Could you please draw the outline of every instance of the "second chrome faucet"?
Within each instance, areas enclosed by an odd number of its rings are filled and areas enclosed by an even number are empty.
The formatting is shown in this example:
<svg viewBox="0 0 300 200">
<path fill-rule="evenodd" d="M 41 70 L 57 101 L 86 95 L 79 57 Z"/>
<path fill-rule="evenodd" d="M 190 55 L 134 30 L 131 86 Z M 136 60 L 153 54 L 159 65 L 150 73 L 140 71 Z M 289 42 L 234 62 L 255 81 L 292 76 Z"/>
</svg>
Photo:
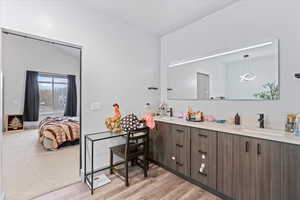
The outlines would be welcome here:
<svg viewBox="0 0 300 200">
<path fill-rule="evenodd" d="M 264 114 L 262 113 L 257 114 L 259 115 L 259 119 L 258 120 L 259 124 L 259 128 L 265 128 L 264 121 Z"/>
</svg>

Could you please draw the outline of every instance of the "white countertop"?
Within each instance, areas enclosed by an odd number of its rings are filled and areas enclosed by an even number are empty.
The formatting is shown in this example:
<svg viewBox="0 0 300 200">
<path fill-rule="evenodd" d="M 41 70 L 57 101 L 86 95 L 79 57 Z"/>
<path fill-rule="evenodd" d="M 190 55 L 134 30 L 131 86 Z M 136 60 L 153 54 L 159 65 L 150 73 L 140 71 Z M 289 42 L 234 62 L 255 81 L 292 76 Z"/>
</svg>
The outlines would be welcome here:
<svg viewBox="0 0 300 200">
<path fill-rule="evenodd" d="M 204 129 L 211 130 L 219 132 L 229 133 L 242 136 L 254 137 L 256 138 L 269 140 L 286 143 L 300 145 L 300 137 L 295 136 L 283 131 L 270 129 L 250 128 L 246 128 L 241 126 L 233 125 L 225 123 L 226 124 L 220 124 L 213 122 L 189 122 L 184 119 L 175 118 L 167 117 L 156 117 L 155 120 L 156 121 L 180 125 Z"/>
</svg>

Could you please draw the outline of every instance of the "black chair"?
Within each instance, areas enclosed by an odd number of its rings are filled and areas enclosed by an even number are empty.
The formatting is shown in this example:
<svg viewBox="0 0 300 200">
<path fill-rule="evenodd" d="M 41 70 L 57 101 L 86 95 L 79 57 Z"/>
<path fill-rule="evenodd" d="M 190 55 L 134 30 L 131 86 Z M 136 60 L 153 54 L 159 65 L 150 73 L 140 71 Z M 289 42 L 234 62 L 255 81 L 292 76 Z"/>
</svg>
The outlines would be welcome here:
<svg viewBox="0 0 300 200">
<path fill-rule="evenodd" d="M 110 150 L 110 173 L 113 174 L 115 169 L 114 168 L 114 162 L 113 158 L 115 154 L 116 155 L 124 160 L 125 161 L 121 162 L 125 164 L 125 174 L 119 173 L 121 175 L 125 178 L 125 186 L 129 186 L 128 176 L 128 172 L 129 162 L 133 165 L 137 164 L 136 165 L 140 167 L 144 170 L 144 177 L 147 177 L 148 163 L 147 156 L 148 152 L 149 134 L 149 130 L 148 128 L 144 128 L 144 129 L 137 131 L 132 132 L 128 132 L 126 138 L 126 144 L 119 145 L 111 147 Z M 143 159 L 140 158 L 142 157 Z"/>
</svg>

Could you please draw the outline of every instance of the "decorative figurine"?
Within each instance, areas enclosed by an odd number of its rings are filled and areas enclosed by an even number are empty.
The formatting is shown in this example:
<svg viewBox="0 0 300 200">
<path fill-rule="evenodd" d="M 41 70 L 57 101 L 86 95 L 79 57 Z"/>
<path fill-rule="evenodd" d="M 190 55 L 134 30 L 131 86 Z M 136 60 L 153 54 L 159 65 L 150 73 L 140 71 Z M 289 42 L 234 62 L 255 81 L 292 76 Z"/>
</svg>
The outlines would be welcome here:
<svg viewBox="0 0 300 200">
<path fill-rule="evenodd" d="M 107 128 L 114 133 L 120 133 L 122 130 L 120 125 L 121 123 L 121 114 L 119 109 L 119 105 L 117 104 L 113 104 L 115 115 L 106 119 L 105 122 Z"/>
</svg>

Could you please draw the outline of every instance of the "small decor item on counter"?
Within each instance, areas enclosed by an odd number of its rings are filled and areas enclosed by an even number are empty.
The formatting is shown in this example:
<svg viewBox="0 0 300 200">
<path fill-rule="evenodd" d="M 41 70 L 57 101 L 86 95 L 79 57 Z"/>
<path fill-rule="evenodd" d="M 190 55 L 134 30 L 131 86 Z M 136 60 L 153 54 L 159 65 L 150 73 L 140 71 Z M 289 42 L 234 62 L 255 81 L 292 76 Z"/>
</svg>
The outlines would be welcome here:
<svg viewBox="0 0 300 200">
<path fill-rule="evenodd" d="M 295 123 L 296 123 L 294 132 L 295 136 L 300 136 L 300 115 L 299 113 L 296 117 Z"/>
<path fill-rule="evenodd" d="M 235 125 L 240 125 L 240 117 L 238 113 L 235 115 L 234 122 Z"/>
<path fill-rule="evenodd" d="M 140 122 L 136 115 L 135 116 L 132 112 L 132 114 L 130 114 L 126 116 L 121 119 L 121 126 L 122 130 L 126 131 L 127 132 L 137 130 L 139 128 Z"/>
<path fill-rule="evenodd" d="M 201 121 L 204 122 L 205 121 L 205 117 L 202 111 L 201 114 Z"/>
<path fill-rule="evenodd" d="M 113 104 L 115 114 L 113 115 L 115 116 L 110 117 L 105 120 L 106 127 L 111 131 L 114 133 L 120 133 L 122 131 L 121 126 L 121 114 L 119 109 L 119 105 L 115 103 L 116 104 Z"/>
<path fill-rule="evenodd" d="M 215 122 L 215 120 L 216 120 L 214 116 L 210 115 L 209 114 L 206 118 L 207 121 L 210 122 Z"/>
<path fill-rule="evenodd" d="M 294 114 L 288 114 L 287 119 L 287 121 L 285 127 L 285 131 L 290 133 L 294 133 L 296 124 L 296 115 Z"/>
<path fill-rule="evenodd" d="M 214 122 L 221 124 L 227 123 L 226 122 L 226 120 L 217 120 Z"/>
<path fill-rule="evenodd" d="M 188 108 L 190 109 L 188 110 L 186 119 L 187 121 L 196 122 L 202 122 L 204 121 L 204 117 L 203 112 L 197 111 L 199 112 L 193 112 L 192 109 Z"/>
<path fill-rule="evenodd" d="M 186 115 L 182 112 L 178 112 L 177 114 L 176 112 L 176 117 L 180 119 L 184 118 L 184 115 Z"/>
<path fill-rule="evenodd" d="M 13 115 L 7 115 L 6 132 L 15 132 L 22 131 L 24 130 L 23 119 L 23 115 L 19 114 L 15 114 Z"/>
<path fill-rule="evenodd" d="M 196 115 L 196 120 L 202 122 L 204 122 L 205 121 L 203 112 L 198 111 L 195 115 Z"/>
<path fill-rule="evenodd" d="M 202 113 L 201 112 L 197 112 L 196 114 L 195 112 L 195 120 L 200 121 L 201 121 L 202 117 Z"/>
<path fill-rule="evenodd" d="M 192 110 L 189 106 L 188 109 L 186 116 L 186 120 L 190 121 L 191 120 L 192 120 L 193 111 Z"/>
</svg>

